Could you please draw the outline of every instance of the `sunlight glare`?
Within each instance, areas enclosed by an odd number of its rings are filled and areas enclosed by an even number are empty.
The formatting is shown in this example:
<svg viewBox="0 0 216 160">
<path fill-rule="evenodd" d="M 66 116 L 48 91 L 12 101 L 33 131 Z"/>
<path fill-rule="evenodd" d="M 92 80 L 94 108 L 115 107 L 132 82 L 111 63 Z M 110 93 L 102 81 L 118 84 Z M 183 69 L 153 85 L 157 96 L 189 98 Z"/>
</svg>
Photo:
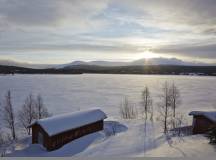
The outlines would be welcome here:
<svg viewBox="0 0 216 160">
<path fill-rule="evenodd" d="M 137 55 L 136 58 L 137 59 L 147 59 L 156 58 L 160 56 L 148 50 L 143 52 L 142 52 Z"/>
</svg>

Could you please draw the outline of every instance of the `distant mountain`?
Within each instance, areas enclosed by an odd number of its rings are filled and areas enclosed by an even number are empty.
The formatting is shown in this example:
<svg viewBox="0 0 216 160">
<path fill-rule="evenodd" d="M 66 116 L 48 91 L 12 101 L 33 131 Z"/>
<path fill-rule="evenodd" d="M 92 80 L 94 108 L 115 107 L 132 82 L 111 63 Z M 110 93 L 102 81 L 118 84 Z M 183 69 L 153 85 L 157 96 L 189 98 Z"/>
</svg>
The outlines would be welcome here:
<svg viewBox="0 0 216 160">
<path fill-rule="evenodd" d="M 0 65 L 5 66 L 12 66 L 28 68 L 39 69 L 53 68 L 57 69 L 70 68 L 76 68 L 79 66 L 94 66 L 109 67 L 128 66 L 142 66 L 161 65 L 167 65 L 186 66 L 216 66 L 216 64 L 201 63 L 195 62 L 189 62 L 185 61 L 175 58 L 163 58 L 159 57 L 161 58 L 143 59 L 141 59 L 129 62 L 125 62 L 105 61 L 87 61 L 89 62 L 83 61 L 74 61 L 70 63 L 57 65 L 53 64 L 35 64 L 23 62 L 19 62 L 11 60 L 0 60 Z"/>
<path fill-rule="evenodd" d="M 171 65 L 147 65 L 141 66 L 141 65 L 119 66 L 108 66 L 86 65 L 77 65 L 79 64 L 62 68 L 38 69 L 26 68 L 22 67 L 10 66 L 4 66 L 0 65 L 0 76 L 8 74 L 14 75 L 15 74 L 79 74 L 86 73 L 105 74 L 136 74 L 167 75 L 189 75 L 210 76 L 216 76 L 216 66 L 193 66 Z"/>
<path fill-rule="evenodd" d="M 142 59 L 131 62 L 130 65 L 171 65 L 186 66 L 208 66 L 211 64 L 197 62 L 193 62 L 185 61 L 175 58 L 154 58 L 150 59 Z"/>
<path fill-rule="evenodd" d="M 75 61 L 67 64 L 59 65 L 58 64 L 57 68 L 62 68 L 67 67 L 67 68 L 71 66 L 74 66 L 87 65 L 104 66 L 126 66 L 130 64 L 127 62 L 119 62 L 103 61 L 92 61 L 88 62 L 82 61 Z"/>
<path fill-rule="evenodd" d="M 118 66 L 136 66 L 153 65 L 169 65 L 186 66 L 205 66 L 216 65 L 216 64 L 201 63 L 197 62 L 189 62 L 185 61 L 175 58 L 154 58 L 150 59 L 141 59 L 130 62 L 120 62 L 102 61 L 91 61 L 87 62 L 83 61 L 75 61 L 71 63 L 60 65 L 57 66 L 57 68 L 74 68 L 74 66 L 79 66 L 83 65 L 88 66 L 88 65 L 95 66 L 113 67 Z"/>
<path fill-rule="evenodd" d="M 14 66 L 19 67 L 30 68 L 39 69 L 52 68 L 56 66 L 57 65 L 42 64 L 33 64 L 25 62 L 21 62 L 10 60 L 0 60 L 0 65 L 5 66 Z"/>
</svg>

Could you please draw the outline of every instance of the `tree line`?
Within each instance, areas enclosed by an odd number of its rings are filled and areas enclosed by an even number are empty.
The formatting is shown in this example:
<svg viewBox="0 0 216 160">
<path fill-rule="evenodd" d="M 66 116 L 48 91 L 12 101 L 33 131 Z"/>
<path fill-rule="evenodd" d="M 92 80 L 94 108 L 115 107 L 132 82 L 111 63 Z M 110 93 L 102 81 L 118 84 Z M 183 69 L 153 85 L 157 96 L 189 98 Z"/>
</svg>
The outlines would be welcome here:
<svg viewBox="0 0 216 160">
<path fill-rule="evenodd" d="M 10 90 L 8 90 L 3 99 L 3 101 L 0 106 L 0 112 L 1 110 L 0 118 L 2 122 L 2 125 L 10 131 L 10 134 L 7 135 L 8 138 L 12 140 L 16 140 L 18 136 L 17 137 L 17 132 L 20 128 L 21 129 L 26 131 L 26 134 L 30 135 L 31 133 L 29 126 L 30 125 L 36 120 L 44 118 L 51 116 L 51 115 L 48 111 L 48 110 L 44 104 L 43 99 L 41 95 L 34 96 L 31 94 L 28 95 L 25 100 L 19 111 L 15 113 L 14 108 L 14 106 L 12 102 L 12 95 Z M 0 141 L 2 144 L 4 139 L 3 131 L 0 129 L 1 130 L 0 135 Z"/>
<path fill-rule="evenodd" d="M 166 81 L 162 86 L 160 94 L 158 95 L 159 101 L 156 105 L 156 110 L 158 114 L 157 113 L 156 118 L 154 112 L 154 102 L 152 97 L 151 92 L 148 86 L 145 86 L 141 94 L 141 100 L 140 105 L 141 107 L 139 109 L 132 103 L 130 101 L 127 97 L 124 98 L 120 106 L 120 114 L 123 119 L 134 119 L 138 117 L 141 113 L 142 118 L 144 118 L 145 122 L 149 120 L 153 122 L 155 118 L 159 121 L 160 122 L 163 129 L 163 131 L 166 135 L 170 129 L 174 129 L 181 126 L 183 122 L 183 115 L 178 112 L 177 111 L 181 103 L 181 96 L 180 91 L 175 82 L 171 83 L 170 83 Z"/>
</svg>

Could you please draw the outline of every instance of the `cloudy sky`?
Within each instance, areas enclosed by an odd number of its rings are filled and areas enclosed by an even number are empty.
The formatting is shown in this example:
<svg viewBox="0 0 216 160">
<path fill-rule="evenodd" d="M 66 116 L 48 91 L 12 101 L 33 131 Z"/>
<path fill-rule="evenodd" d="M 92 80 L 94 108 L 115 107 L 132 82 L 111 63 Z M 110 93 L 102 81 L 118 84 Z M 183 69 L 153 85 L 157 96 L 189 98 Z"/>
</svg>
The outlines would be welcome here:
<svg viewBox="0 0 216 160">
<path fill-rule="evenodd" d="M 173 57 L 185 60 L 207 62 L 212 63 L 216 63 L 216 0 L 119 0 L 22 0 L 0 0 L 0 59 L 7 59 L 37 63 L 65 63 L 77 60 L 99 60 L 122 61 L 129 61 L 141 58 L 166 57 L 168 58 Z"/>
</svg>

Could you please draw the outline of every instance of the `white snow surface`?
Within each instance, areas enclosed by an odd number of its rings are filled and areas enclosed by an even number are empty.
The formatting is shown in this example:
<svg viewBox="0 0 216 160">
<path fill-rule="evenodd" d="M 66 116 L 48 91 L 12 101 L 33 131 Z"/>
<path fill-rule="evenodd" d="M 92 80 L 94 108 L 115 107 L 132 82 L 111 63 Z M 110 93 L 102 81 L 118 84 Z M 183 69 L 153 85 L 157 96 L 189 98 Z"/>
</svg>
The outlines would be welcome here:
<svg viewBox="0 0 216 160">
<path fill-rule="evenodd" d="M 210 145 L 207 138 L 202 135 L 183 136 L 177 137 L 168 137 L 164 136 L 158 123 L 152 123 L 150 122 L 144 123 L 143 119 L 138 120 L 117 120 L 121 122 L 113 121 L 105 121 L 104 130 L 99 132 L 93 133 L 75 140 L 65 145 L 59 149 L 54 151 L 48 152 L 39 144 L 30 144 L 30 137 L 26 140 L 16 143 L 11 149 L 7 151 L 7 156 L 12 157 L 67 157 L 72 156 L 76 159 L 88 158 L 101 157 L 191 157 L 196 158 L 203 157 L 211 155 L 214 156 L 216 155 L 214 146 Z M 113 134 L 113 126 L 115 129 L 115 134 Z"/>
<path fill-rule="evenodd" d="M 99 109 L 88 109 L 90 110 L 79 111 L 68 113 L 50 117 L 49 118 L 41 119 L 36 121 L 31 125 L 36 124 L 38 124 L 47 132 L 49 136 L 53 136 L 59 133 L 80 127 L 89 124 L 102 120 L 106 119 L 107 117 L 105 113 Z"/>
<path fill-rule="evenodd" d="M 213 121 L 214 122 L 216 122 L 216 111 L 207 111 L 209 112 L 201 111 L 193 111 L 188 114 L 190 115 L 195 115 L 199 116 L 200 115 L 204 116 L 209 119 Z"/>
<path fill-rule="evenodd" d="M 149 88 L 156 108 L 161 92 L 162 86 L 165 81 L 172 82 L 174 81 L 180 90 L 182 99 L 181 110 L 185 115 L 194 110 L 206 111 L 211 110 L 216 106 L 216 88 L 215 77 L 184 76 L 174 76 L 152 75 L 126 75 L 94 74 L 82 74 L 80 75 L 28 75 L 0 76 L 0 99 L 2 100 L 9 89 L 11 90 L 13 106 L 15 111 L 20 110 L 28 94 L 32 93 L 34 95 L 40 94 L 44 98 L 44 103 L 50 112 L 54 115 L 61 114 L 98 107 L 106 113 L 108 117 L 111 116 L 117 118 L 119 117 L 119 106 L 125 96 L 138 107 L 140 106 L 141 97 L 141 93 L 146 84 Z M 190 120 L 191 117 L 187 116 Z"/>
<path fill-rule="evenodd" d="M 81 75 L 28 75 L 0 76 L 0 97 L 3 98 L 9 88 L 12 93 L 12 102 L 16 114 L 20 110 L 27 95 L 31 93 L 34 95 L 41 94 L 44 100 L 44 103 L 50 112 L 55 116 L 80 110 L 84 110 L 100 106 L 100 109 L 106 113 L 108 118 L 105 122 L 105 130 L 85 136 L 65 145 L 56 151 L 48 152 L 39 145 L 32 145 L 30 137 L 26 138 L 25 134 L 18 135 L 21 140 L 7 147 L 7 156 L 36 157 L 70 156 L 77 157 L 111 156 L 138 157 L 146 156 L 155 157 L 181 157 L 183 156 L 200 157 L 208 155 L 216 155 L 214 147 L 208 143 L 208 139 L 202 135 L 180 137 L 175 137 L 167 138 L 163 136 L 162 129 L 156 120 L 157 118 L 157 105 L 161 91 L 162 86 L 165 81 L 171 82 L 175 81 L 181 92 L 181 97 L 182 101 L 181 105 L 177 110 L 183 114 L 188 122 L 188 126 L 192 124 L 192 117 L 187 114 L 192 111 L 212 111 L 216 105 L 216 77 L 184 76 L 172 76 L 150 75 L 134 75 L 85 74 Z M 127 96 L 131 102 L 139 108 L 141 99 L 141 93 L 146 84 L 149 88 L 154 101 L 153 103 L 155 111 L 155 120 L 154 125 L 148 122 L 146 128 L 146 132 L 144 132 L 144 124 L 143 120 L 121 120 L 119 113 L 119 106 L 123 98 Z M 111 135 L 113 130 L 113 126 L 118 130 L 115 135 Z"/>
</svg>

